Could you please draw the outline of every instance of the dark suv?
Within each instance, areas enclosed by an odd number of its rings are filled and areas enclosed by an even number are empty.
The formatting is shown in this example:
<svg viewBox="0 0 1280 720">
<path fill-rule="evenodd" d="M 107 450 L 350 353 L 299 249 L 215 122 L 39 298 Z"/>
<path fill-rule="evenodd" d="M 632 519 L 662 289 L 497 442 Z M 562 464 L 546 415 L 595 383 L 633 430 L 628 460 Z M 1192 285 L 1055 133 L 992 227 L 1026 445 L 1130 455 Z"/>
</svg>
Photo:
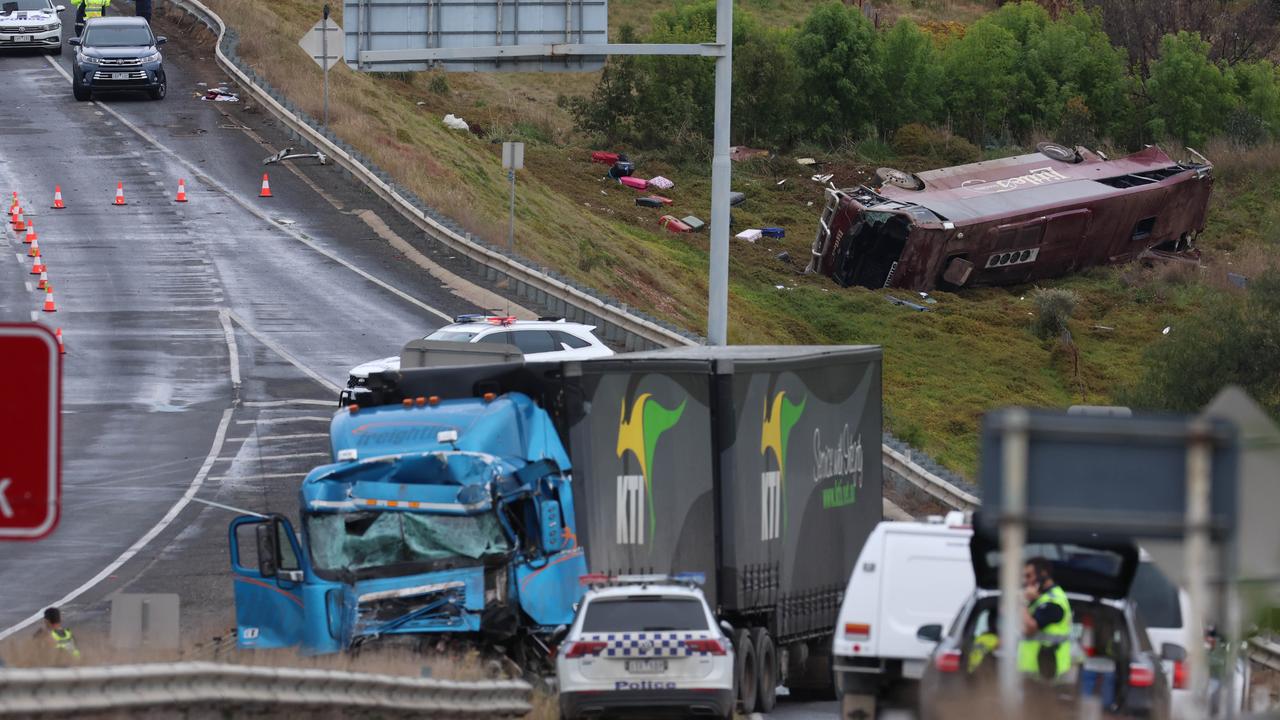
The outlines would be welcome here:
<svg viewBox="0 0 1280 720">
<path fill-rule="evenodd" d="M 76 47 L 73 80 L 73 92 L 76 99 L 82 101 L 90 100 L 94 93 L 109 91 L 131 91 L 145 90 L 154 101 L 164 98 L 167 90 L 162 56 L 158 48 L 167 41 L 164 36 L 155 36 L 146 20 L 140 17 L 106 17 L 87 20 L 83 36 L 69 40 L 69 45 Z"/>
<path fill-rule="evenodd" d="M 1139 562 L 1139 550 L 1132 542 L 1088 540 L 1077 543 L 1036 539 L 1026 545 L 1027 557 L 1040 556 L 1051 560 L 1055 582 L 1066 592 L 1073 613 L 1073 669 L 1054 682 L 1034 681 L 1037 701 L 1025 713 L 1039 717 L 1076 717 L 1076 706 L 1084 695 L 1100 696 L 1106 712 L 1164 720 L 1170 716 L 1170 687 L 1161 660 L 1179 661 L 1185 659 L 1185 648 L 1170 643 L 1158 650 L 1152 647 L 1135 603 L 1128 597 Z M 995 668 L 1006 647 L 999 639 L 993 653 L 979 650 L 979 637 L 993 638 L 998 631 L 998 577 L 1000 554 L 997 543 L 976 530 L 969 543 L 977 588 L 946 631 L 939 624 L 919 627 L 918 638 L 938 643 L 921 678 L 921 718 L 990 716 L 995 700 Z"/>
</svg>

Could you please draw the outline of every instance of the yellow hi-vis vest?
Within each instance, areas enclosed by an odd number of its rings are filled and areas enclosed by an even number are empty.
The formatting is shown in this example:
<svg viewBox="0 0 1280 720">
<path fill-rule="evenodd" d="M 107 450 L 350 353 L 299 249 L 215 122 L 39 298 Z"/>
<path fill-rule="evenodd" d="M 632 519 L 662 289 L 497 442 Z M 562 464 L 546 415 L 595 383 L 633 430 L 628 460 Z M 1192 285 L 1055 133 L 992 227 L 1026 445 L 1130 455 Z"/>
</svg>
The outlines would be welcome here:
<svg viewBox="0 0 1280 720">
<path fill-rule="evenodd" d="M 80 652 L 76 646 L 73 639 L 72 632 L 68 629 L 60 628 L 51 631 L 51 636 L 55 647 L 58 651 L 68 653 L 71 658 L 78 660 L 80 657 Z"/>
<path fill-rule="evenodd" d="M 107 8 L 110 4 L 110 0 L 83 0 L 85 12 L 84 13 L 86 21 L 88 19 L 103 17 Z"/>
<path fill-rule="evenodd" d="M 1055 585 L 1035 600 L 1028 609 L 1032 614 L 1040 607 L 1047 604 L 1056 604 L 1064 611 L 1061 620 L 1041 629 L 1034 637 L 1021 641 L 1018 646 L 1018 667 L 1021 672 L 1033 675 L 1041 675 L 1040 656 L 1042 649 L 1051 650 L 1055 664 L 1052 676 L 1045 675 L 1046 679 L 1054 679 L 1060 677 L 1069 670 L 1071 662 L 1071 649 L 1070 636 L 1073 624 L 1071 609 L 1065 593 L 1061 588 Z"/>
<path fill-rule="evenodd" d="M 995 650 L 999 643 L 998 636 L 993 632 L 986 632 L 975 637 L 968 661 L 968 672 L 973 673 L 980 667 L 985 659 Z"/>
</svg>

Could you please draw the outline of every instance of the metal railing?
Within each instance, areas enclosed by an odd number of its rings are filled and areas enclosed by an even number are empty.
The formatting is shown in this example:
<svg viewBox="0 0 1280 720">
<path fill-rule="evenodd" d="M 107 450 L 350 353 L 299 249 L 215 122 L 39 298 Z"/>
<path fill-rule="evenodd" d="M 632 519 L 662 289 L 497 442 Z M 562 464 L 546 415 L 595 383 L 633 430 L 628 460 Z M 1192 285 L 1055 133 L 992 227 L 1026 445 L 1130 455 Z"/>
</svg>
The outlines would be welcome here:
<svg viewBox="0 0 1280 720">
<path fill-rule="evenodd" d="M 523 680 L 456 681 L 328 670 L 236 665 L 206 662 L 185 662 L 87 667 L 0 670 L 0 717 L 66 716 L 88 713 L 193 708 L 204 710 L 241 711 L 265 709 L 287 714 L 307 708 L 325 708 L 376 714 L 380 717 L 409 716 L 444 718 L 520 717 L 531 711 L 531 687 Z"/>
</svg>

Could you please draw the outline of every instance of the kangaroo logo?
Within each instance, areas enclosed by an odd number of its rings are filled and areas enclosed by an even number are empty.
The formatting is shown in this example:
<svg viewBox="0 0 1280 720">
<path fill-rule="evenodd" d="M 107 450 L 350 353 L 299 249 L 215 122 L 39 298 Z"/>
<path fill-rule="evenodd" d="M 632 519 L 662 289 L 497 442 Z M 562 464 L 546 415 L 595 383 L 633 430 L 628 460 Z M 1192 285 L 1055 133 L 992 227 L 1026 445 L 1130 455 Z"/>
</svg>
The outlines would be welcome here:
<svg viewBox="0 0 1280 720">
<path fill-rule="evenodd" d="M 655 401 L 649 393 L 643 393 L 636 397 L 629 410 L 624 402 L 621 408 L 616 452 L 618 457 L 625 464 L 628 452 L 640 468 L 640 475 L 626 474 L 617 476 L 617 544 L 646 544 L 644 516 L 648 519 L 648 537 L 652 537 L 656 528 L 656 518 L 652 503 L 648 500 L 652 493 L 652 472 L 655 452 L 659 438 L 679 421 L 687 403 L 687 399 L 674 409 L 665 408 Z"/>
<path fill-rule="evenodd" d="M 765 541 L 779 538 L 786 526 L 786 495 L 785 488 L 787 452 L 790 432 L 799 420 L 807 402 L 807 398 L 796 404 L 787 399 L 785 392 L 779 391 L 774 395 L 771 405 L 766 396 L 763 412 L 761 451 L 767 469 L 769 452 L 772 451 L 777 465 L 777 470 L 771 471 L 766 469 L 761 476 L 762 513 L 761 518 L 761 539 Z"/>
</svg>

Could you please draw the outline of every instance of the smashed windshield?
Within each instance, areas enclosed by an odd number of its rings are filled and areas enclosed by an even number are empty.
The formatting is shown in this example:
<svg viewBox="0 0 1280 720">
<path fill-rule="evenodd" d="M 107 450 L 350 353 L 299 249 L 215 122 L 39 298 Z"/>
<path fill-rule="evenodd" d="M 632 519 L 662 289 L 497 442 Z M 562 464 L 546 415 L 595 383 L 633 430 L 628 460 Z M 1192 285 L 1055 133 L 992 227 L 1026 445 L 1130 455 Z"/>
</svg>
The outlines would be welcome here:
<svg viewBox="0 0 1280 720">
<path fill-rule="evenodd" d="M 357 571 L 413 563 L 430 563 L 454 559 L 479 560 L 490 555 L 506 553 L 511 549 L 494 513 L 484 513 L 472 516 L 430 515 L 389 511 L 312 514 L 307 519 L 309 540 L 316 566 L 321 571 Z"/>
<path fill-rule="evenodd" d="M 92 26 L 88 29 L 83 44 L 87 47 L 125 47 L 150 46 L 154 43 L 150 30 L 146 26 L 138 25 L 130 26 Z"/>
</svg>

